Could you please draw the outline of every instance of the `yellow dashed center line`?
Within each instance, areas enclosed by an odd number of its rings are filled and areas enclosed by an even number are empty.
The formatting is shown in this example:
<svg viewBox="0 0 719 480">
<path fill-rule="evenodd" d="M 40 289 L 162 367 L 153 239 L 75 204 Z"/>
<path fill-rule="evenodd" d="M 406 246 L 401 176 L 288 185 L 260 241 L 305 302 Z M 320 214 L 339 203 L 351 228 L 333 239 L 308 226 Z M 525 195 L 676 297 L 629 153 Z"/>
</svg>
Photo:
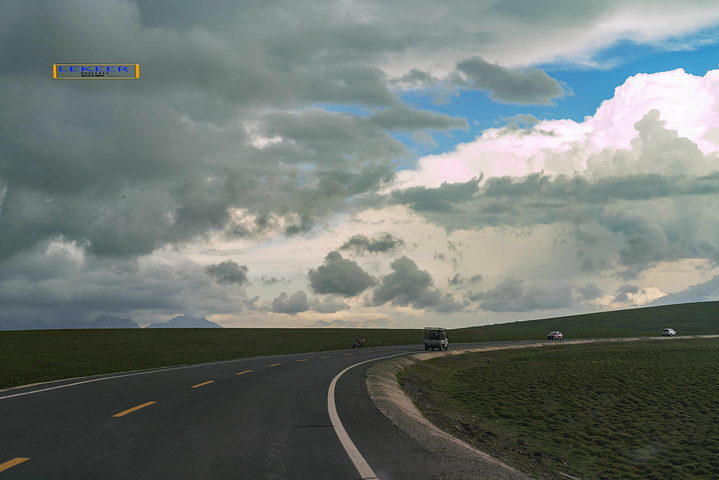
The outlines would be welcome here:
<svg viewBox="0 0 719 480">
<path fill-rule="evenodd" d="M 309 360 L 307 359 L 300 359 L 302 360 L 297 360 L 297 362 L 305 362 Z"/>
<path fill-rule="evenodd" d="M 30 459 L 28 458 L 15 458 L 15 459 L 8 461 L 4 463 L 0 464 L 0 472 L 1 472 L 10 468 L 26 461 Z"/>
<path fill-rule="evenodd" d="M 245 370 L 247 371 L 240 372 L 235 375 L 240 375 L 245 374 L 253 371 L 251 370 Z"/>
<path fill-rule="evenodd" d="M 122 417 L 128 414 L 148 406 L 153 404 L 157 402 L 151 401 L 124 411 L 117 414 L 113 415 L 113 417 Z"/>
<path fill-rule="evenodd" d="M 196 388 L 213 383 L 214 383 L 214 380 L 210 381 L 209 381 L 192 386 L 191 388 Z"/>
<path fill-rule="evenodd" d="M 277 364 L 268 365 L 271 367 L 282 365 L 282 363 L 275 363 Z"/>
<path fill-rule="evenodd" d="M 320 358 L 324 359 L 327 358 L 331 358 L 331 356 L 324 356 Z"/>
<path fill-rule="evenodd" d="M 349 356 L 353 354 L 351 353 L 346 353 L 348 354 L 344 354 L 344 356 Z"/>
<path fill-rule="evenodd" d="M 366 353 L 374 353 L 374 351 L 369 351 Z"/>
</svg>

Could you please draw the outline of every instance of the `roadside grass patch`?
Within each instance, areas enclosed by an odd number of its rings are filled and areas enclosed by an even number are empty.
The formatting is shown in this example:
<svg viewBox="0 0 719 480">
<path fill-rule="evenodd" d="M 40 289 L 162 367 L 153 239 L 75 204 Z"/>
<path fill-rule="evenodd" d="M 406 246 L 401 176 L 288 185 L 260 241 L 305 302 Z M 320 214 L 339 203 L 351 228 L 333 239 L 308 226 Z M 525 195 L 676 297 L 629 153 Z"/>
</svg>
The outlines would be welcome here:
<svg viewBox="0 0 719 480">
<path fill-rule="evenodd" d="M 560 472 L 586 479 L 713 479 L 719 477 L 719 401 L 719 339 L 663 339 L 647 341 L 570 345 L 495 351 L 444 357 L 420 363 L 397 375 L 402 387 L 426 416 L 439 427 L 536 478 L 561 479 Z"/>
</svg>

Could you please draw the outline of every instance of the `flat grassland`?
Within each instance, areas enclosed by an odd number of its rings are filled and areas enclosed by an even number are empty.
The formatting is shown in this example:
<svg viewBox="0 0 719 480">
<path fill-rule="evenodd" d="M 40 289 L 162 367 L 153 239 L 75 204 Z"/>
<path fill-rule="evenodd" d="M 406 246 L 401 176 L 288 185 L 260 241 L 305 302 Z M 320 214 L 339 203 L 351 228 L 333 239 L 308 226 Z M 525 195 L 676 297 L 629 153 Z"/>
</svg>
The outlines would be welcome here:
<svg viewBox="0 0 719 480">
<path fill-rule="evenodd" d="M 564 473 L 584 479 L 717 479 L 719 473 L 719 339 L 691 339 L 667 338 L 655 340 L 575 345 L 557 345 L 549 347 L 496 351 L 445 357 L 419 363 L 398 375 L 401 385 L 419 408 L 435 425 L 536 478 L 560 479 Z"/>
<path fill-rule="evenodd" d="M 356 337 L 365 338 L 367 347 L 395 345 L 422 345 L 422 330 L 398 329 L 222 328 L 207 329 L 116 329 L 0 331 L 0 389 L 53 380 L 150 368 L 268 355 L 311 352 L 350 348 Z M 664 327 L 674 328 L 679 335 L 719 333 L 719 302 L 704 302 L 570 316 L 451 330 L 449 334 L 451 343 L 538 339 L 544 339 L 549 331 L 559 329 L 568 338 L 619 337 L 626 336 L 658 336 Z"/>
<path fill-rule="evenodd" d="M 176 365 L 226 360 L 249 357 L 344 349 L 351 348 L 356 337 L 365 338 L 366 348 L 391 345 L 422 344 L 422 330 L 396 329 L 220 329 L 195 329 L 116 329 L 0 331 L 0 389 L 53 380 Z"/>
<path fill-rule="evenodd" d="M 719 478 L 719 339 L 666 339 L 608 344 L 558 345 L 546 348 L 497 351 L 444 358 L 421 363 L 398 376 L 403 387 L 429 419 L 442 428 L 538 478 L 563 478 L 558 471 L 588 479 Z M 124 329 L 0 331 L 0 390 L 45 381 L 143 369 L 257 356 L 348 349 L 356 337 L 365 338 L 367 348 L 392 345 L 422 345 L 422 330 L 401 329 Z M 590 314 L 450 330 L 451 343 L 510 340 L 545 339 L 549 330 L 561 330 L 567 338 L 658 336 L 665 327 L 675 328 L 679 335 L 719 334 L 719 302 L 705 302 Z"/>
</svg>

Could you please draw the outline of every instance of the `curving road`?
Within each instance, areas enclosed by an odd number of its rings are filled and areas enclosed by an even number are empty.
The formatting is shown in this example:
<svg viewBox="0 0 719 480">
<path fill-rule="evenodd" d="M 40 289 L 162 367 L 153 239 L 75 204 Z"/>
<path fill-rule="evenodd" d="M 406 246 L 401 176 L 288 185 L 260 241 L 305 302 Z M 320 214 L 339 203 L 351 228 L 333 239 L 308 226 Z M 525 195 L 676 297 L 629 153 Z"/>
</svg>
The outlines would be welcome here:
<svg viewBox="0 0 719 480">
<path fill-rule="evenodd" d="M 436 462 L 423 456 L 423 448 L 393 425 L 376 408 L 365 391 L 364 373 L 377 359 L 423 351 L 420 346 L 372 348 L 256 358 L 161 369 L 56 382 L 0 392 L 0 479 L 157 479 L 305 479 L 414 478 L 436 478 Z M 334 403 L 340 425 L 338 434 L 329 413 Z M 356 448 L 354 453 L 343 445 L 341 429 Z M 370 470 L 357 466 L 357 455 Z M 334 395 L 327 397 L 334 378 Z M 339 373 L 356 364 L 339 377 Z"/>
<path fill-rule="evenodd" d="M 424 352 L 422 345 L 372 348 L 264 357 L 158 369 L 69 380 L 0 391 L 0 480 L 9 479 L 315 479 L 428 479 L 451 478 L 451 462 L 404 432 L 379 412 L 368 395 L 364 380 L 366 370 L 379 360 Z M 550 344 L 542 340 L 451 345 L 451 349 Z M 598 341 L 639 340 L 643 338 L 569 340 L 561 344 Z"/>
</svg>

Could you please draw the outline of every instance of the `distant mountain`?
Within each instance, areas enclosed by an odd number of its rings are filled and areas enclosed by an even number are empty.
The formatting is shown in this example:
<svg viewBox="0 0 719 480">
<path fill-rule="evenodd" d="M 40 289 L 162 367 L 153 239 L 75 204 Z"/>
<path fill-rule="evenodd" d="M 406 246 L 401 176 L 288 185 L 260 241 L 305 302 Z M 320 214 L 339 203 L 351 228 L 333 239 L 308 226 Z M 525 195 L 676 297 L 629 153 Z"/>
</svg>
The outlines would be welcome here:
<svg viewBox="0 0 719 480">
<path fill-rule="evenodd" d="M 404 328 L 392 320 L 381 318 L 363 321 L 356 320 L 352 321 L 336 319 L 330 322 L 323 321 L 321 320 L 305 326 L 305 328 Z"/>
<path fill-rule="evenodd" d="M 220 325 L 210 321 L 205 318 L 198 318 L 187 315 L 179 316 L 167 322 L 150 324 L 145 328 L 224 328 Z"/>
<path fill-rule="evenodd" d="M 88 328 L 139 328 L 139 325 L 130 318 L 109 316 L 101 316 L 94 319 L 94 321 L 90 324 Z"/>
</svg>

